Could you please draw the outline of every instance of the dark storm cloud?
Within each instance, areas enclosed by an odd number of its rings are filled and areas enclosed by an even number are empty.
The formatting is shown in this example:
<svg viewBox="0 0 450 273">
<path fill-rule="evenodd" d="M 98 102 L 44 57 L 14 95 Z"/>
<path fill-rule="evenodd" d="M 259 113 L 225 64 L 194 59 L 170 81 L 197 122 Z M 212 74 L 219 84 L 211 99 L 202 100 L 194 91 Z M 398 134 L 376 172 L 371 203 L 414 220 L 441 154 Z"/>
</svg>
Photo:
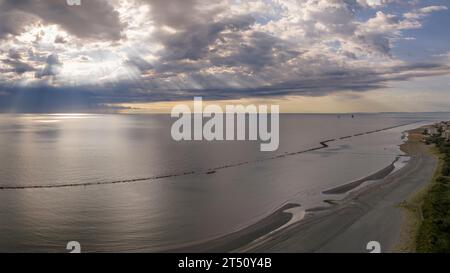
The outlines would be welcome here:
<svg viewBox="0 0 450 273">
<path fill-rule="evenodd" d="M 35 68 L 28 64 L 19 60 L 15 59 L 8 59 L 1 61 L 5 64 L 10 66 L 12 68 L 10 69 L 5 69 L 7 70 L 2 72 L 13 72 L 17 74 L 22 74 L 26 72 L 36 71 L 35 70 Z"/>
<path fill-rule="evenodd" d="M 418 77 L 422 77 L 444 75 L 448 75 L 450 70 L 449 66 L 445 65 L 418 63 L 420 64 L 401 65 L 377 72 L 370 70 L 335 70 L 319 76 L 287 81 L 276 84 L 263 85 L 253 88 L 211 88 L 183 90 L 176 89 L 168 91 L 178 95 L 175 99 L 192 99 L 193 96 L 202 96 L 206 99 L 238 99 L 244 97 L 248 98 L 255 97 L 277 97 L 289 95 L 322 96 L 341 91 L 351 91 L 360 92 L 389 87 L 389 82 L 394 81 L 407 81 Z M 203 79 L 196 79 L 205 86 L 222 85 L 226 85 L 226 82 L 217 81 L 217 79 L 213 78 L 204 77 L 197 75 Z"/>
<path fill-rule="evenodd" d="M 11 50 L 13 49 L 9 50 L 8 55 L 9 58 L 16 60 L 22 59 L 22 57 L 21 53 L 15 50 Z"/>
<path fill-rule="evenodd" d="M 78 37 L 83 38 L 117 40 L 121 38 L 121 32 L 124 28 L 124 24 L 120 22 L 119 15 L 109 1 L 103 0 L 95 0 L 83 1 L 81 6 L 68 6 L 65 0 L 0 0 L 0 38 L 4 38 L 9 34 L 16 35 L 21 33 L 26 25 L 39 19 L 45 24 L 56 24 L 70 33 Z"/>
<path fill-rule="evenodd" d="M 58 44 L 65 44 L 67 42 L 64 37 L 58 35 L 57 37 L 56 35 L 54 42 Z"/>
<path fill-rule="evenodd" d="M 0 0 L 0 39 L 5 38 L 7 34 L 18 35 L 23 31 L 23 27 L 28 24 L 32 22 L 34 18 L 26 13 L 14 11 L 10 6 L 10 2 L 14 2 L 12 1 Z"/>
<path fill-rule="evenodd" d="M 206 6 L 204 1 L 190 0 L 173 0 L 169 1 L 161 0 L 140 0 L 140 2 L 150 6 L 150 19 L 154 21 L 157 28 L 155 39 L 165 47 L 161 54 L 161 58 L 165 61 L 173 61 L 186 59 L 191 60 L 198 60 L 208 55 L 210 45 L 214 44 L 217 40 L 222 38 L 222 32 L 227 31 L 238 32 L 247 29 L 256 22 L 252 15 L 241 15 L 225 16 L 217 18 L 218 14 L 228 8 L 220 4 L 220 1 L 210 0 Z M 164 27 L 169 27 L 175 30 L 176 34 L 164 30 Z"/>
<path fill-rule="evenodd" d="M 368 70 L 363 71 L 341 70 L 331 71 L 325 75 L 314 78 L 307 78 L 283 82 L 278 84 L 266 85 L 253 88 L 235 88 L 225 87 L 227 82 L 203 75 L 196 74 L 196 80 L 206 86 L 218 85 L 224 87 L 207 87 L 199 89 L 180 89 L 161 88 L 161 84 L 153 82 L 145 82 L 123 81 L 102 86 L 91 85 L 75 87 L 51 87 L 44 85 L 18 88 L 10 86 L 0 86 L 0 91 L 2 95 L 0 99 L 0 112 L 12 111 L 21 112 L 65 112 L 88 111 L 107 111 L 112 109 L 108 105 L 118 103 L 190 100 L 195 96 L 202 96 L 205 100 L 226 99 L 235 99 L 257 97 L 279 97 L 289 95 L 321 96 L 336 92 L 351 90 L 357 92 L 389 87 L 388 82 L 393 81 L 406 81 L 416 77 L 447 75 L 450 67 L 442 65 L 420 63 L 394 67 L 383 71 L 376 72 Z"/>
<path fill-rule="evenodd" d="M 35 78 L 41 78 L 47 76 L 53 76 L 57 75 L 60 71 L 63 64 L 61 63 L 57 54 L 52 54 L 47 57 L 47 58 L 45 67 L 40 71 L 36 72 Z"/>
<path fill-rule="evenodd" d="M 388 87 L 391 81 L 407 81 L 417 77 L 448 75 L 450 70 L 443 60 L 438 64 L 421 63 L 411 64 L 395 56 L 392 50 L 397 40 L 403 39 L 403 31 L 418 29 L 423 25 L 420 19 L 433 10 L 445 10 L 441 7 L 395 14 L 388 9 L 376 10 L 375 2 L 362 0 L 272 1 L 239 2 L 191 0 L 131 0 L 121 8 L 118 1 L 84 0 L 81 7 L 68 6 L 65 0 L 0 0 L 0 71 L 7 76 L 0 75 L 0 111 L 11 109 L 24 112 L 81 111 L 88 109 L 107 109 L 106 105 L 116 103 L 189 100 L 194 96 L 202 96 L 206 99 L 233 99 L 255 97 L 277 97 L 289 95 L 323 96 L 331 93 L 350 90 L 360 92 Z M 25 37 L 12 37 L 24 32 L 25 27 L 39 23 L 45 26 L 56 24 L 68 34 L 40 26 L 31 29 Z M 116 41 L 126 36 L 118 43 L 95 43 L 99 40 Z M 148 13 L 143 9 L 138 5 L 149 5 Z M 360 16 L 356 13 L 362 9 L 366 12 Z"/>
<path fill-rule="evenodd" d="M 201 7 L 208 7 L 203 0 L 169 0 L 171 1 L 163 0 L 140 0 L 140 3 L 149 4 L 151 8 L 151 19 L 155 21 L 158 26 L 169 26 L 177 29 L 181 29 L 202 23 L 211 22 L 211 19 L 224 8 L 222 7 L 216 7 L 205 9 Z M 207 3 L 212 6 L 220 1 L 211 0 Z"/>
<path fill-rule="evenodd" d="M 254 32 L 247 38 L 245 44 L 244 42 L 234 45 L 234 52 L 229 56 L 224 57 L 220 56 L 213 56 L 211 59 L 212 64 L 219 66 L 227 66 L 231 67 L 238 66 L 244 66 L 252 68 L 252 70 L 259 70 L 267 66 L 283 63 L 300 55 L 301 53 L 295 50 L 290 49 L 286 42 L 278 38 L 268 34 L 260 32 Z"/>
<path fill-rule="evenodd" d="M 7 59 L 0 60 L 1 63 L 5 64 L 8 68 L 6 69 L 1 69 L 0 71 L 3 73 L 7 73 L 12 72 L 20 75 L 21 74 L 28 72 L 35 71 L 35 68 L 29 64 L 24 61 L 20 52 L 14 50 L 10 50 L 7 55 Z"/>
<path fill-rule="evenodd" d="M 162 56 L 163 60 L 170 61 L 183 59 L 198 60 L 208 55 L 209 51 L 209 46 L 221 38 L 221 33 L 226 30 L 235 31 L 240 31 L 245 29 L 252 25 L 255 21 L 253 17 L 245 15 L 247 16 L 237 16 L 229 18 L 226 18 L 218 22 L 191 25 L 174 34 L 161 32 L 157 36 L 158 40 L 165 46 Z"/>
</svg>

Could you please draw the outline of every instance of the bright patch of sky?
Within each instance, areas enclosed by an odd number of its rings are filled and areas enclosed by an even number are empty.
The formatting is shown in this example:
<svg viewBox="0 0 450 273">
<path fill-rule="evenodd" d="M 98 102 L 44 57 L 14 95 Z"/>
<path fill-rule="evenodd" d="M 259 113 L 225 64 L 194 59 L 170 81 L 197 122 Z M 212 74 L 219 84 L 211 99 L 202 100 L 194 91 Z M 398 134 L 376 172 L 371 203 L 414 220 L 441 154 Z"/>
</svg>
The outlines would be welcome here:
<svg viewBox="0 0 450 273">
<path fill-rule="evenodd" d="M 0 0 L 0 111 L 60 111 L 68 108 L 89 111 L 101 110 L 110 105 L 138 104 L 166 101 L 188 100 L 201 95 L 207 100 L 248 99 L 323 98 L 330 104 L 331 98 L 350 93 L 365 97 L 380 90 L 397 95 L 408 90 L 412 92 L 433 92 L 430 100 L 439 101 L 438 95 L 447 92 L 450 67 L 450 37 L 447 33 L 450 22 L 449 2 L 444 0 L 253 0 L 246 1 L 230 0 L 201 1 L 197 0 L 101 0 L 83 1 L 80 7 L 66 5 L 65 1 L 26 0 L 22 1 Z M 300 100 L 290 100 L 298 102 L 298 112 L 303 112 Z M 369 112 L 380 108 L 367 107 Z M 426 105 L 433 111 L 433 103 Z M 295 108 L 293 102 L 288 109 Z"/>
</svg>

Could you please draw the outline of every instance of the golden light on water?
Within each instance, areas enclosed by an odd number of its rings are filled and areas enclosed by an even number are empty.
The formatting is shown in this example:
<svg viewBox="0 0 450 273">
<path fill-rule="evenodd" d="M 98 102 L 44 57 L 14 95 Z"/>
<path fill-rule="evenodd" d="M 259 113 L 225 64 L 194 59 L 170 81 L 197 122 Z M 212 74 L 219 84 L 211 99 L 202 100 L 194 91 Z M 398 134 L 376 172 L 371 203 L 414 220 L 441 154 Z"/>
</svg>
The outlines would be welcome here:
<svg viewBox="0 0 450 273">
<path fill-rule="evenodd" d="M 85 119 L 94 117 L 95 115 L 91 114 L 79 113 L 60 113 L 56 114 L 39 114 L 35 115 L 31 114 L 25 115 L 20 116 L 20 120 L 21 119 L 38 123 L 57 123 L 62 122 L 65 120 L 70 120 Z"/>
</svg>

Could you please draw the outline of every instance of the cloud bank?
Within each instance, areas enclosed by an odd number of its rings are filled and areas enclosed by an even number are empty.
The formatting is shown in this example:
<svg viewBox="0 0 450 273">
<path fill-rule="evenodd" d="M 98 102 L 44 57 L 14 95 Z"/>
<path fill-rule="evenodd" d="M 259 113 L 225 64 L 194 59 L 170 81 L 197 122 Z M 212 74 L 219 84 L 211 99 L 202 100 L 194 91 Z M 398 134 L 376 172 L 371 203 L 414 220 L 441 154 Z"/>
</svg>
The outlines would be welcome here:
<svg viewBox="0 0 450 273">
<path fill-rule="evenodd" d="M 196 0 L 100 0 L 82 1 L 82 6 L 67 6 L 66 1 L 24 0 L 0 0 L 0 110 L 35 111 L 63 111 L 69 109 L 97 109 L 112 103 L 162 101 L 188 99 L 200 95 L 208 99 L 233 99 L 247 97 L 277 97 L 291 95 L 322 96 L 333 92 L 348 91 L 360 92 L 385 87 L 392 81 L 406 81 L 414 78 L 450 74 L 448 58 L 417 63 L 396 56 L 399 43 L 417 39 L 410 34 L 421 29 L 434 14 L 449 12 L 444 5 L 421 5 L 416 1 L 374 0 L 216 0 L 207 2 Z"/>
</svg>

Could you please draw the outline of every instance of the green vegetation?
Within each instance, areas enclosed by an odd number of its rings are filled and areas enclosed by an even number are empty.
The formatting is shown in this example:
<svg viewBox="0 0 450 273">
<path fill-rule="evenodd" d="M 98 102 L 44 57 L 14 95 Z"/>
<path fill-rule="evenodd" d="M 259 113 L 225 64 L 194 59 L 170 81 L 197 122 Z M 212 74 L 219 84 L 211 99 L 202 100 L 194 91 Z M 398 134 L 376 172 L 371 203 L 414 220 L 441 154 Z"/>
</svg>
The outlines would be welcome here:
<svg viewBox="0 0 450 273">
<path fill-rule="evenodd" d="M 443 139 L 435 136 L 433 136 L 426 141 L 429 143 L 435 143 L 437 148 L 441 155 L 442 161 L 442 167 L 440 173 L 435 179 L 429 190 L 424 197 L 422 205 L 422 212 L 423 220 L 420 225 L 417 235 L 416 242 L 416 247 L 418 252 L 437 253 L 450 252 L 450 144 Z"/>
</svg>

